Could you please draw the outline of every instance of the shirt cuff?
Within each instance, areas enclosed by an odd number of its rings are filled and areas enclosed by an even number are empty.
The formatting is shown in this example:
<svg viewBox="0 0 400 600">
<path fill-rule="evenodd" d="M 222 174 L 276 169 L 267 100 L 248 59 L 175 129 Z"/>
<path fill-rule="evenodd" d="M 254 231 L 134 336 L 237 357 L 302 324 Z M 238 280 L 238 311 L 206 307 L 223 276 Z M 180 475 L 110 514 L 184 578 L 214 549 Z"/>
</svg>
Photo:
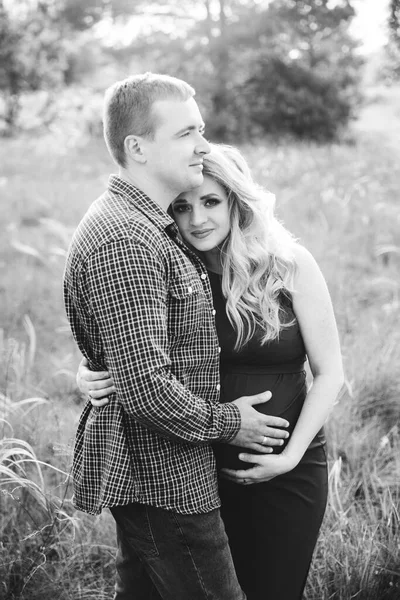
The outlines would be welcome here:
<svg viewBox="0 0 400 600">
<path fill-rule="evenodd" d="M 239 409 L 234 403 L 230 402 L 226 402 L 219 406 L 219 432 L 220 430 L 219 441 L 222 442 L 228 442 L 234 438 L 240 430 L 241 424 L 241 417 Z"/>
</svg>

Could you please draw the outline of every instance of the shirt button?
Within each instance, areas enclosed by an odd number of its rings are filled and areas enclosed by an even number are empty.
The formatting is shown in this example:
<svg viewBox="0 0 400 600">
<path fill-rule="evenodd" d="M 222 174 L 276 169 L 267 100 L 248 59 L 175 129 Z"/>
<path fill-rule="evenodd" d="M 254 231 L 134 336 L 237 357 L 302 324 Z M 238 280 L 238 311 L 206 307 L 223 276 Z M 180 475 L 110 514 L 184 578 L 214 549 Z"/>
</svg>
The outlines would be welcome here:
<svg viewBox="0 0 400 600">
<path fill-rule="evenodd" d="M 187 289 L 188 293 L 191 294 L 192 294 L 193 290 L 193 289 L 190 285 Z"/>
<path fill-rule="evenodd" d="M 201 277 L 202 280 L 205 280 L 207 277 L 207 275 L 203 273 L 200 277 Z"/>
<path fill-rule="evenodd" d="M 221 353 L 221 347 L 218 347 L 218 353 Z"/>
<path fill-rule="evenodd" d="M 217 384 L 216 388 L 218 392 L 219 391 L 220 391 L 221 386 L 219 385 L 221 384 Z"/>
<path fill-rule="evenodd" d="M 212 315 L 215 316 L 216 315 L 216 311 L 214 308 L 212 311 Z"/>
</svg>

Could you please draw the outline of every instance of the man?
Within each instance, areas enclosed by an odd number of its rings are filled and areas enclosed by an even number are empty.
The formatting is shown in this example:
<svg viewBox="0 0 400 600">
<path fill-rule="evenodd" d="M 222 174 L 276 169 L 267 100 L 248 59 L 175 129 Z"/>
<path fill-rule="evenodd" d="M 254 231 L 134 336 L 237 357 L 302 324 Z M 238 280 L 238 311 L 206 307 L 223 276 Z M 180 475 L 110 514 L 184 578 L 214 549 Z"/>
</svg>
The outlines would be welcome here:
<svg viewBox="0 0 400 600">
<path fill-rule="evenodd" d="M 245 598 L 238 584 L 219 511 L 216 474 L 211 442 L 223 441 L 266 452 L 262 442 L 268 431 L 268 419 L 251 406 L 269 399 L 268 393 L 219 405 L 218 341 L 215 330 L 211 291 L 204 265 L 181 241 L 172 218 L 166 212 L 171 201 L 180 193 L 202 184 L 202 156 L 210 151 L 203 134 L 204 124 L 191 87 L 179 79 L 147 73 L 118 82 L 105 93 L 104 130 L 107 147 L 119 167 L 119 176 L 110 177 L 108 189 L 90 208 L 74 234 L 67 261 L 64 284 L 67 313 L 75 339 L 93 370 L 110 370 L 117 391 L 103 409 L 85 405 L 78 428 L 73 464 L 74 502 L 78 508 L 95 515 L 108 506 L 116 520 L 118 542 L 116 600 L 150 598 L 193 600 L 209 598 L 232 600 Z"/>
</svg>

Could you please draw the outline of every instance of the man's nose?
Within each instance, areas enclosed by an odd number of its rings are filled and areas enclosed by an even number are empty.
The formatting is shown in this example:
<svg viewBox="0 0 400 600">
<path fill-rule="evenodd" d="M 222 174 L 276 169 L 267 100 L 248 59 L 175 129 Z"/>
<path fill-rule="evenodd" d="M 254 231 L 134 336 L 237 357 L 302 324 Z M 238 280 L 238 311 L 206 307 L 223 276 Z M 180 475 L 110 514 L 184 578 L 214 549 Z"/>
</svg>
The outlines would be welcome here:
<svg viewBox="0 0 400 600">
<path fill-rule="evenodd" d="M 201 138 L 195 149 L 196 154 L 206 154 L 210 153 L 211 149 L 209 144 L 207 140 L 202 136 L 201 137 Z"/>
</svg>

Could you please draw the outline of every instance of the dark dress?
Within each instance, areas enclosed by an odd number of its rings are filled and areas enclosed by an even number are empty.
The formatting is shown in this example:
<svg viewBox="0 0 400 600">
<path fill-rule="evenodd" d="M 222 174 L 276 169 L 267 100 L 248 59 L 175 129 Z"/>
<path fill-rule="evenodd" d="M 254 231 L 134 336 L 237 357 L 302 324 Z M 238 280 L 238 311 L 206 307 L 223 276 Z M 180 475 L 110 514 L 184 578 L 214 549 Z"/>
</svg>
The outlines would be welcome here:
<svg viewBox="0 0 400 600">
<path fill-rule="evenodd" d="M 249 600 L 301 600 L 311 560 L 326 506 L 328 484 L 324 434 L 322 429 L 314 439 L 297 467 L 290 472 L 266 482 L 245 486 L 219 478 L 222 517 L 224 521 L 239 581 Z M 234 351 L 235 333 L 226 315 L 225 302 L 221 289 L 221 277 L 209 271 L 216 313 L 216 322 L 221 352 L 221 401 L 225 402 L 268 390 L 272 391 L 272 399 L 256 408 L 268 415 L 280 416 L 290 421 L 289 432 L 293 431 L 307 393 L 306 376 L 304 369 L 305 348 L 297 321 L 282 332 L 279 339 L 262 346 L 259 331 L 240 352 Z M 243 449 L 225 444 L 216 444 L 214 448 L 219 469 L 226 467 L 237 469 L 250 468 L 249 464 L 239 460 L 238 455 Z M 288 322 L 295 318 L 290 301 L 284 299 Z M 275 453 L 281 452 L 287 442 L 283 446 L 274 448 Z"/>
</svg>

